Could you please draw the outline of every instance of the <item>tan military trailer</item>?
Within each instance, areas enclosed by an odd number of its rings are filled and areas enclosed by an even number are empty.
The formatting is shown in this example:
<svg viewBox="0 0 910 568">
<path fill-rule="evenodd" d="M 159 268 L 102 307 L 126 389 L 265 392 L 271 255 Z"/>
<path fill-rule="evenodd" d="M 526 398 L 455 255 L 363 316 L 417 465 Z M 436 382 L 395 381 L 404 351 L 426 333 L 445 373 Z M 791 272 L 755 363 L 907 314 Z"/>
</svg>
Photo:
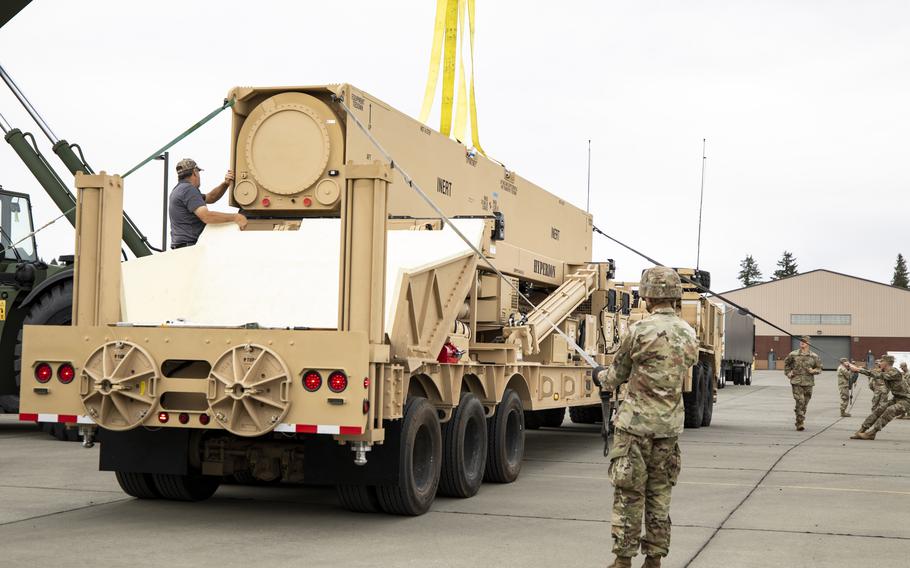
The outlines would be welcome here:
<svg viewBox="0 0 910 568">
<path fill-rule="evenodd" d="M 236 226 L 207 227 L 197 245 L 123 263 L 119 260 L 123 185 L 120 176 L 102 174 L 77 176 L 78 203 L 73 326 L 25 328 L 21 419 L 57 421 L 79 428 L 87 445 L 100 438 L 100 469 L 114 472 L 124 492 L 139 498 L 198 500 L 209 497 L 225 477 L 335 485 L 342 505 L 352 510 L 414 515 L 427 511 L 437 493 L 460 497 L 474 496 L 482 481 L 511 482 L 518 478 L 524 451 L 525 419 L 558 426 L 568 409 L 600 401 L 586 356 L 605 365 L 618 338 L 616 316 L 628 307 L 612 284 L 613 262 L 592 262 L 592 216 L 349 84 L 328 86 L 234 89 L 231 164 L 238 177 L 230 199 L 251 221 L 242 233 Z M 411 188 L 425 188 L 450 224 Z M 382 159 L 377 143 L 408 172 L 409 178 Z"/>
</svg>

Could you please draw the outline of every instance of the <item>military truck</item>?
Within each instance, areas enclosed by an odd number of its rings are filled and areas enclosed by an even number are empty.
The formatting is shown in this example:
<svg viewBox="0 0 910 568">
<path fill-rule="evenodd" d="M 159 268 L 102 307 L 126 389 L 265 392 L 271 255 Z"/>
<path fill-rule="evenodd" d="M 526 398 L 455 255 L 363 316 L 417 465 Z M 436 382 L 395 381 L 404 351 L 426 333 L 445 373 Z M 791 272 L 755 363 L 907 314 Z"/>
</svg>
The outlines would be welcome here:
<svg viewBox="0 0 910 568">
<path fill-rule="evenodd" d="M 728 380 L 735 385 L 751 385 L 755 348 L 755 329 L 754 316 L 747 313 L 741 313 L 736 308 L 728 307 L 725 312 L 725 328 L 720 378 L 719 386 L 723 387 Z"/>
<path fill-rule="evenodd" d="M 417 515 L 429 509 L 437 493 L 470 498 L 484 481 L 508 484 L 519 477 L 524 451 L 525 412 L 559 412 L 600 402 L 590 363 L 607 364 L 617 333 L 604 330 L 605 315 L 624 311 L 625 296 L 613 286 L 613 263 L 592 261 L 592 216 L 508 169 L 412 119 L 358 88 L 346 85 L 232 89 L 231 163 L 238 176 L 230 199 L 250 220 L 242 233 L 236 226 L 207 227 L 197 245 L 120 263 L 123 179 L 103 173 L 75 177 L 78 196 L 73 326 L 26 326 L 20 418 L 47 416 L 78 428 L 87 446 L 102 428 L 100 468 L 114 472 L 125 493 L 143 499 L 204 500 L 226 475 L 336 486 L 341 504 L 351 510 Z"/>
<path fill-rule="evenodd" d="M 27 194 L 14 192 L 0 188 L 0 293 L 0 411 L 14 413 L 19 411 L 19 358 L 22 347 L 22 325 L 66 325 L 70 323 L 72 307 L 72 256 L 61 258 L 62 263 L 46 263 L 39 258 L 35 239 L 30 200 Z M 62 424 L 46 424 L 44 428 L 58 437 L 75 439 L 76 431 L 66 431 Z"/>
<path fill-rule="evenodd" d="M 711 425 L 718 381 L 718 371 L 721 367 L 721 362 L 724 333 L 724 307 L 703 294 L 694 282 L 706 288 L 710 288 L 710 272 L 688 268 L 676 268 L 683 281 L 683 291 L 680 314 L 693 328 L 699 341 L 699 360 L 683 383 L 683 398 L 685 413 L 685 428 L 707 427 Z M 627 326 L 647 316 L 646 304 L 639 298 L 637 282 L 613 282 L 614 287 L 623 304 L 620 313 L 628 316 L 617 320 L 617 338 Z M 575 407 L 570 409 L 573 422 L 580 423 L 602 422 L 603 416 L 602 405 L 591 406 Z M 615 413 L 625 396 L 624 385 L 618 389 L 610 404 L 611 418 L 615 417 Z"/>
</svg>

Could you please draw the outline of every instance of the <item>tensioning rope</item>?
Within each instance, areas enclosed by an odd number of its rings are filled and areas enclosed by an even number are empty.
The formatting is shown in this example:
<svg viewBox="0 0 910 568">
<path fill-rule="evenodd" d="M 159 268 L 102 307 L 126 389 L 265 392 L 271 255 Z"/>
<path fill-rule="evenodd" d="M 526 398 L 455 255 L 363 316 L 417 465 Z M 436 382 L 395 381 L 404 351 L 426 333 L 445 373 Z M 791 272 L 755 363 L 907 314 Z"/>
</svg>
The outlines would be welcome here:
<svg viewBox="0 0 910 568">
<path fill-rule="evenodd" d="M 123 178 L 125 178 L 149 162 L 155 159 L 167 150 L 182 140 L 226 109 L 234 106 L 236 99 L 225 99 L 222 105 L 210 113 L 205 117 L 184 131 L 175 138 L 151 154 L 145 159 L 121 176 Z"/>
</svg>

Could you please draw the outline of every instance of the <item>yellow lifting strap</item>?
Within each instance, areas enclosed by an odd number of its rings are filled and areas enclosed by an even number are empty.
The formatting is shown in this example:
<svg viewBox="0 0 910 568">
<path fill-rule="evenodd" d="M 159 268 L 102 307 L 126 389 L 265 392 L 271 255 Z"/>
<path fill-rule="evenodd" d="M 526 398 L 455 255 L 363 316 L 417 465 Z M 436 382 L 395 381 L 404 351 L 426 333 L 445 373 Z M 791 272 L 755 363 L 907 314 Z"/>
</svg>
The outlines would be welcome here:
<svg viewBox="0 0 910 568">
<path fill-rule="evenodd" d="M 441 62 L 443 67 L 443 81 L 440 120 L 440 132 L 447 136 L 453 136 L 463 143 L 469 112 L 473 146 L 477 151 L 484 153 L 479 143 L 474 82 L 474 42 L 475 0 L 437 0 L 434 33 L 424 98 L 419 115 L 420 121 L 426 123 L 433 105 L 439 76 L 439 67 Z M 462 47 L 465 39 L 464 20 L 467 12 L 471 67 L 470 92 L 467 88 Z M 455 91 L 456 50 L 459 69 L 457 103 Z M 456 109 L 453 123 L 453 105 Z"/>
</svg>

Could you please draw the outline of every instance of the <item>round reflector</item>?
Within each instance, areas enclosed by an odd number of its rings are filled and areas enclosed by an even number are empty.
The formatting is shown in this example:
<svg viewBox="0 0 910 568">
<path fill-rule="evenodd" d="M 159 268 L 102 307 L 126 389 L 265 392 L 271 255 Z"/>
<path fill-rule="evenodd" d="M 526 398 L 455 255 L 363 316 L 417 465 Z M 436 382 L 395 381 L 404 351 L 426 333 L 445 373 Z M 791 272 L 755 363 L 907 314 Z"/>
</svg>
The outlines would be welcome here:
<svg viewBox="0 0 910 568">
<path fill-rule="evenodd" d="M 69 363 L 64 363 L 58 368 L 57 375 L 61 383 L 68 384 L 72 382 L 75 376 L 75 371 L 73 366 Z"/>
<path fill-rule="evenodd" d="M 314 370 L 305 372 L 303 379 L 303 384 L 305 389 L 310 392 L 314 392 L 320 388 L 322 384 L 322 378 L 319 372 Z"/>
<path fill-rule="evenodd" d="M 182 424 L 187 424 L 189 421 L 189 414 L 187 413 L 180 413 L 178 417 L 179 422 Z"/>
<path fill-rule="evenodd" d="M 199 416 L 199 420 L 202 425 L 208 425 L 210 421 L 210 416 L 207 414 L 202 414 Z"/>
<path fill-rule="evenodd" d="M 332 392 L 339 393 L 346 389 L 348 382 L 347 375 L 338 369 L 330 374 L 328 382 L 329 387 Z"/>
<path fill-rule="evenodd" d="M 35 377 L 38 382 L 42 383 L 46 383 L 53 377 L 53 372 L 51 366 L 47 363 L 41 363 L 35 367 Z"/>
<path fill-rule="evenodd" d="M 169 418 L 169 414 L 166 412 L 159 412 L 158 414 L 158 418 L 159 422 L 164 423 L 168 422 Z"/>
</svg>

